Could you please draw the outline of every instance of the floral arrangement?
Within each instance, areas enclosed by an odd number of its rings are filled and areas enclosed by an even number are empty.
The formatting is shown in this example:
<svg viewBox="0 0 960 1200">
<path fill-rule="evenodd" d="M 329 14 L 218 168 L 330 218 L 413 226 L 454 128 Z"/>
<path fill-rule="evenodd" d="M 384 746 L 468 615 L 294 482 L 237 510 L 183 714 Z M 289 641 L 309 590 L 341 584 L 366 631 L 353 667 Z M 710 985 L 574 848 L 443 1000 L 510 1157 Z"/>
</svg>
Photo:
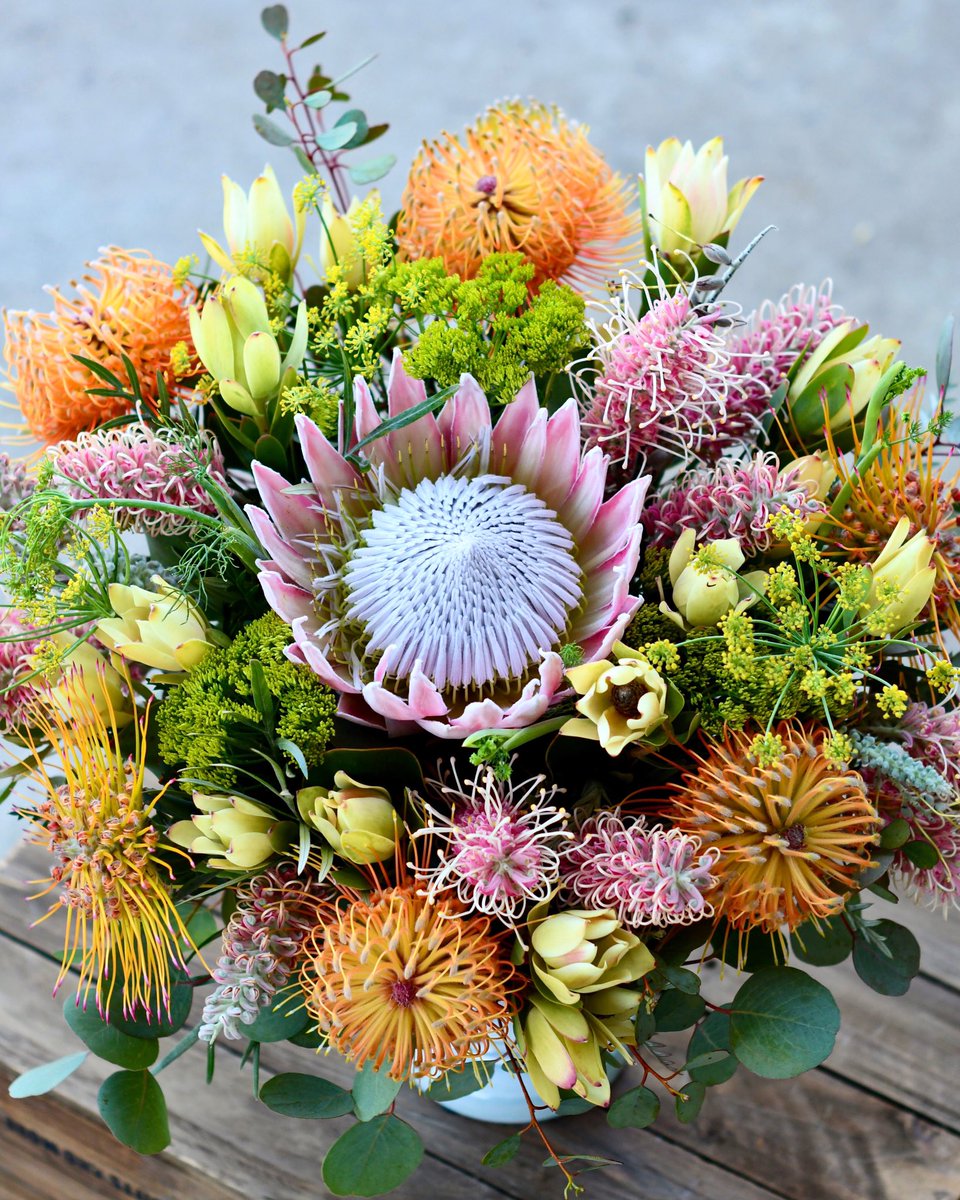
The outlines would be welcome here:
<svg viewBox="0 0 960 1200">
<path fill-rule="evenodd" d="M 262 1103 L 294 1118 L 357 1117 L 325 1156 L 323 1180 L 333 1195 L 388 1192 L 417 1168 L 424 1145 L 393 1107 L 404 1084 L 449 1103 L 510 1072 L 529 1105 L 529 1123 L 486 1152 L 484 1163 L 505 1166 L 524 1140 L 539 1139 L 570 1195 L 602 1160 L 568 1157 L 543 1126 L 548 1115 L 600 1107 L 615 1128 L 648 1126 L 667 1101 L 686 1122 L 735 1070 L 792 1078 L 829 1056 L 840 1020 L 831 992 L 805 969 L 851 960 L 864 984 L 890 996 L 906 992 L 920 962 L 915 938 L 869 905 L 901 893 L 949 908 L 960 898 L 960 719 L 952 653 L 960 627 L 960 475 L 947 430 L 951 329 L 941 339 L 934 385 L 834 302 L 829 287 L 796 287 L 747 317 L 727 295 L 760 233 L 735 256 L 730 246 L 760 177 L 729 186 L 722 141 L 649 148 L 638 186 L 613 172 L 579 126 L 539 103 L 498 103 L 464 132 L 423 144 L 392 220 L 371 186 L 394 162 L 365 149 L 386 131 L 349 103 L 341 78 L 300 68 L 317 37 L 293 45 L 282 5 L 263 11 L 284 67 L 257 75 L 258 133 L 295 154 L 304 176 L 288 198 L 269 166 L 248 190 L 224 177 L 224 236 L 171 267 L 142 251 L 109 248 L 48 312 L 5 314 L 7 376 L 25 438 L 44 444 L 39 457 L 2 463 L 0 719 L 8 750 L 5 778 L 32 841 L 48 850 L 50 914 L 65 926 L 64 1016 L 86 1049 L 20 1077 L 12 1092 L 32 1096 L 57 1085 L 92 1052 L 118 1067 L 100 1088 L 100 1112 L 118 1139 L 147 1154 L 170 1142 L 160 1073 L 186 1052 L 207 1062 L 239 1045 Z M 260 1079 L 260 1046 L 281 1040 L 301 1049 L 303 1069 Z M 357 1068 L 350 1091 L 322 1076 L 329 1051 Z M 629 1067 L 637 1077 L 611 1093 L 613 1070 Z"/>
</svg>

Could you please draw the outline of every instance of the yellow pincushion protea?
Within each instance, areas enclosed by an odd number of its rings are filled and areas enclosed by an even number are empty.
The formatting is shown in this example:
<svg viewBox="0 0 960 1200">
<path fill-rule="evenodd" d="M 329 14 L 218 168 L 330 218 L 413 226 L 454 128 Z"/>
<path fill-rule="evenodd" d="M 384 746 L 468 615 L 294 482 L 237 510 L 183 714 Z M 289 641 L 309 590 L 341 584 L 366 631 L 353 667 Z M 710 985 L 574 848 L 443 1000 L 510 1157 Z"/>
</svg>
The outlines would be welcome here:
<svg viewBox="0 0 960 1200">
<path fill-rule="evenodd" d="M 122 380 L 128 379 L 123 355 L 132 362 L 146 406 L 153 407 L 158 398 L 158 374 L 172 391 L 175 386 L 173 357 L 183 360 L 183 346 L 187 345 L 189 359 L 190 334 L 187 307 L 195 297 L 192 287 L 175 279 L 173 269 L 146 252 L 109 247 L 92 263 L 73 297 L 51 288 L 54 304 L 52 313 L 4 312 L 5 353 L 9 382 L 30 435 L 46 445 L 72 438 L 130 410 L 129 402 L 120 396 L 90 395 L 90 389 L 102 388 L 102 380 L 76 359 L 76 355 L 96 362 Z"/>
<path fill-rule="evenodd" d="M 570 124 L 557 111 L 535 103 L 512 102 L 491 108 L 459 137 L 445 133 L 434 143 L 425 143 L 413 165 L 406 186 L 397 231 L 401 253 L 408 259 L 441 256 L 449 272 L 471 279 L 490 253 L 521 251 L 537 270 L 530 287 L 536 289 L 546 279 L 560 280 L 583 290 L 602 285 L 630 255 L 627 244 L 639 237 L 640 219 L 629 207 L 624 182 L 589 143 L 586 128 Z"/>
<path fill-rule="evenodd" d="M 812 732 L 795 723 L 782 722 L 774 733 L 782 750 L 775 762 L 760 762 L 750 732 L 730 732 L 724 741 L 711 743 L 697 767 L 672 789 L 672 804 L 666 815 L 681 831 L 698 836 L 707 847 L 716 847 L 721 853 L 711 870 L 717 881 L 707 898 L 734 929 L 744 932 L 756 929 L 771 933 L 794 928 L 808 918 L 825 919 L 839 914 L 855 884 L 857 874 L 869 865 L 880 822 L 859 773 L 831 764 L 824 745 L 828 731 Z"/>
<path fill-rule="evenodd" d="M 99 1011 L 107 1011 L 118 988 L 123 1010 L 128 1016 L 140 1011 L 157 1014 L 169 1008 L 173 969 L 183 965 L 184 947 L 191 943 L 166 883 L 172 873 L 167 855 L 181 853 L 172 849 L 159 853 L 162 825 L 154 822 L 153 812 L 160 795 L 146 798 L 144 784 L 148 713 L 139 714 L 134 723 L 134 751 L 128 759 L 119 748 L 118 725 L 111 707 L 105 716 L 85 692 L 78 689 L 71 695 L 74 714 L 65 714 L 54 704 L 38 703 L 31 722 L 35 731 L 30 775 L 42 794 L 36 803 L 20 810 L 30 825 L 32 842 L 48 849 L 54 857 L 50 882 L 38 895 L 60 893 L 44 919 L 66 909 L 65 949 L 57 989 L 73 967 L 79 966 L 78 998 L 94 993 Z M 53 747 L 54 761 L 49 770 L 47 741 Z"/>
</svg>

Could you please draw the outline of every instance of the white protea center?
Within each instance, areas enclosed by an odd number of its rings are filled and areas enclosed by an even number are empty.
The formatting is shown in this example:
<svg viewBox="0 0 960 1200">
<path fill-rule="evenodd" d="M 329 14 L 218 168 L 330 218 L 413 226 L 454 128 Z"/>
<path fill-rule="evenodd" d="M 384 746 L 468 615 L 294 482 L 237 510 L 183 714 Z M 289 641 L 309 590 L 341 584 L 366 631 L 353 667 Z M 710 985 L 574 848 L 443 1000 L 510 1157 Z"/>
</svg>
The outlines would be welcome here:
<svg viewBox="0 0 960 1200">
<path fill-rule="evenodd" d="M 395 646 L 402 648 L 390 671 L 395 677 L 407 678 L 417 663 L 438 688 L 481 687 L 499 680 L 521 677 L 559 642 L 582 598 L 581 571 L 576 560 L 572 536 L 542 499 L 508 478 L 486 475 L 472 479 L 444 476 L 401 491 L 396 502 L 374 512 L 361 544 L 344 568 L 347 619 L 365 627 L 367 655 Z"/>
<path fill-rule="evenodd" d="M 305 663 L 341 695 L 340 715 L 401 734 L 417 726 L 438 737 L 461 738 L 482 730 L 523 728 L 539 720 L 568 690 L 560 649 L 576 643 L 586 663 L 606 658 L 640 602 L 629 592 L 639 553 L 641 507 L 648 479 L 634 480 L 607 495 L 607 459 L 599 447 L 583 451 L 577 402 L 570 400 L 552 414 L 539 405 L 532 380 L 492 423 L 489 401 L 471 377 L 465 376 L 437 414 L 428 413 L 377 436 L 383 418 L 363 380 L 355 383 L 355 423 L 350 437 L 364 446 L 362 459 L 344 455 L 302 414 L 295 419 L 308 482 L 294 483 L 256 461 L 253 471 L 264 507 L 246 509 L 267 556 L 260 563 L 260 581 L 269 604 L 291 627 L 290 659 Z M 426 406 L 425 385 L 406 376 L 398 353 L 387 385 L 389 418 Z"/>
</svg>

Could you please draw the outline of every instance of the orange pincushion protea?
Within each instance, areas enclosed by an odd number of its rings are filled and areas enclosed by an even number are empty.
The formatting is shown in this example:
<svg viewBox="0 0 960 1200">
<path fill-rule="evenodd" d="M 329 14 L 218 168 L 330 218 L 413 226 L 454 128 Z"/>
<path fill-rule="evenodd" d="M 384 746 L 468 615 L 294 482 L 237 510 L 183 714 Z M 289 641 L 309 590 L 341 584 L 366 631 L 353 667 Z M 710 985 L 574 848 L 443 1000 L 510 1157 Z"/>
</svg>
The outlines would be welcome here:
<svg viewBox="0 0 960 1200">
<path fill-rule="evenodd" d="M 72 438 L 130 410 L 129 404 L 121 397 L 91 395 L 88 389 L 103 387 L 103 382 L 73 357 L 80 356 L 98 362 L 125 382 L 128 377 L 121 355 L 128 356 L 136 372 L 144 401 L 152 407 L 158 399 L 158 371 L 171 391 L 175 389 L 170 355 L 179 342 L 191 347 L 187 307 L 196 299 L 192 286 L 176 282 L 172 268 L 143 251 L 108 248 L 93 262 L 73 298 L 52 287 L 54 306 L 51 313 L 4 312 L 5 352 L 10 385 L 31 435 L 46 444 Z"/>
<path fill-rule="evenodd" d="M 364 895 L 347 893 L 339 904 L 330 908 L 314 938 L 314 950 L 304 976 L 308 1010 L 331 1045 L 360 1069 L 369 1060 L 377 1070 L 389 1062 L 388 1075 L 399 1080 L 455 1069 L 484 1055 L 493 1040 L 507 1036 L 520 982 L 503 938 L 492 930 L 490 918 L 467 914 L 463 906 L 454 900 L 431 901 L 410 884 Z"/>
<path fill-rule="evenodd" d="M 668 817 L 684 832 L 697 835 L 707 847 L 719 849 L 720 857 L 710 869 L 718 884 L 706 897 L 733 928 L 742 932 L 792 930 L 807 918 L 826 919 L 841 911 L 858 873 L 871 862 L 870 849 L 880 825 L 860 774 L 829 764 L 823 752 L 824 731 L 816 734 L 788 721 L 774 730 L 784 746 L 781 757 L 770 765 L 762 765 L 751 749 L 752 733 L 731 731 L 724 741 L 710 745 L 697 770 L 674 787 Z"/>
<path fill-rule="evenodd" d="M 902 516 L 910 520 L 910 537 L 918 531 L 926 533 L 936 545 L 931 563 L 936 571 L 936 583 L 928 613 L 939 629 L 945 628 L 960 637 L 960 464 L 955 457 L 936 445 L 932 435 L 918 439 L 905 438 L 904 411 L 892 411 L 887 419 L 883 449 L 865 472 L 853 472 L 850 462 L 836 446 L 830 445 L 831 460 L 841 486 L 849 482 L 852 488 L 844 511 L 820 527 L 819 534 L 845 560 L 871 562 L 885 545 Z M 922 392 L 916 391 L 905 413 L 922 427 L 926 426 Z"/>
<path fill-rule="evenodd" d="M 497 252 L 521 251 L 535 267 L 532 289 L 551 278 L 585 289 L 601 285 L 614 273 L 630 249 L 623 244 L 639 236 L 639 217 L 629 210 L 624 182 L 588 142 L 586 128 L 569 124 L 558 112 L 540 105 L 515 102 L 491 108 L 459 138 L 449 134 L 423 146 L 412 167 L 405 190 L 397 232 L 401 253 L 409 259 L 442 256 L 448 271 L 469 279 L 475 275 L 486 255 Z"/>
</svg>

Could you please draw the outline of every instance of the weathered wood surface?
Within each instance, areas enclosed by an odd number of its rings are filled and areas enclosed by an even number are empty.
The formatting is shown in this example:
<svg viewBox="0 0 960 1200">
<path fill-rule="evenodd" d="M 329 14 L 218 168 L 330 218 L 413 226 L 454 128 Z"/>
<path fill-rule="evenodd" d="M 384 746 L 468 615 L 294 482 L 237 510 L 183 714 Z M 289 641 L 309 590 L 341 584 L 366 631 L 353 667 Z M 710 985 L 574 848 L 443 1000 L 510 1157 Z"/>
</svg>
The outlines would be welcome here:
<svg viewBox="0 0 960 1200">
<path fill-rule="evenodd" d="M 769 1082 L 742 1071 L 724 1088 L 713 1092 L 697 1125 L 683 1126 L 669 1115 L 652 1131 L 614 1131 L 598 1113 L 553 1124 L 554 1141 L 569 1153 L 596 1153 L 618 1159 L 622 1166 L 583 1179 L 595 1200 L 960 1200 L 960 1091 L 956 1084 L 960 1030 L 960 931 L 936 915 L 902 905 L 896 917 L 913 928 L 925 948 L 924 976 L 915 981 L 907 998 L 889 999 L 871 993 L 846 966 L 822 973 L 842 1006 L 844 1021 L 835 1052 L 825 1067 L 793 1082 Z M 229 1048 L 221 1048 L 213 1088 L 204 1089 L 200 1059 L 188 1054 L 164 1072 L 174 1145 L 156 1159 L 140 1160 L 114 1143 L 94 1115 L 97 1086 L 113 1068 L 90 1061 L 52 1096 L 28 1101 L 0 1100 L 0 1198 L 14 1200 L 141 1194 L 142 1200 L 237 1200 L 314 1200 L 325 1195 L 318 1164 L 344 1123 L 289 1121 L 253 1101 L 249 1069 L 239 1074 L 239 1057 Z M 0 1072 L 15 1073 L 78 1048 L 49 995 L 61 933 L 55 919 L 31 931 L 27 926 L 45 910 L 45 902 L 25 903 L 26 882 L 44 871 L 44 856 L 25 850 L 0 870 Z M 509 1129 L 465 1121 L 411 1095 L 402 1096 L 399 1110 L 421 1133 L 429 1150 L 421 1171 L 394 1194 L 399 1200 L 559 1197 L 558 1173 L 542 1166 L 543 1152 L 532 1143 L 503 1171 L 483 1168 L 479 1160 Z M 264 1071 L 311 1070 L 348 1085 L 353 1071 L 340 1061 L 283 1044 L 263 1048 Z M 711 985 L 711 995 L 736 986 L 731 978 Z"/>
</svg>

